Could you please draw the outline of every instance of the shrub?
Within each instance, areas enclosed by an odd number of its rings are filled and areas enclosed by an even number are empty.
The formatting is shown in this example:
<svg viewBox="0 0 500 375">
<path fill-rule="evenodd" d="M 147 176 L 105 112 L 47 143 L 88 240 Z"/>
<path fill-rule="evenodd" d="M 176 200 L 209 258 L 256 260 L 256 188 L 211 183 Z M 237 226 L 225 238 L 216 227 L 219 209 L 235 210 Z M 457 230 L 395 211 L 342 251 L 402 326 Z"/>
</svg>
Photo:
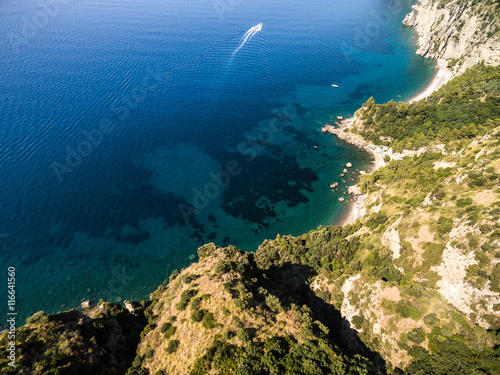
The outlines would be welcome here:
<svg viewBox="0 0 500 375">
<path fill-rule="evenodd" d="M 203 326 L 208 329 L 212 329 L 217 327 L 217 324 L 214 317 L 213 313 L 209 312 L 206 312 L 204 315 L 202 322 Z"/>
<path fill-rule="evenodd" d="M 188 284 L 192 282 L 192 281 L 197 279 L 198 277 L 199 279 L 199 275 L 197 275 L 189 274 L 189 273 L 182 276 L 181 277 L 181 281 L 186 284 Z"/>
<path fill-rule="evenodd" d="M 202 322 L 207 312 L 208 311 L 203 309 L 201 310 L 196 310 L 192 311 L 191 316 L 192 321 L 195 322 Z"/>
<path fill-rule="evenodd" d="M 197 251 L 199 258 L 211 257 L 216 251 L 217 247 L 214 243 L 208 243 L 210 244 L 206 244 L 198 248 L 198 251 Z"/>
<path fill-rule="evenodd" d="M 408 333 L 408 339 L 412 341 L 417 344 L 418 344 L 422 343 L 425 339 L 425 334 L 422 328 L 416 328 L 409 332 Z"/>
<path fill-rule="evenodd" d="M 226 274 L 232 270 L 232 263 L 228 261 L 223 260 L 219 260 L 215 268 L 215 274 L 220 275 Z"/>
<path fill-rule="evenodd" d="M 160 330 L 161 333 L 165 333 L 171 326 L 172 328 L 172 324 L 169 322 L 164 323 L 161 327 Z"/>
<path fill-rule="evenodd" d="M 245 293 L 239 298 L 235 301 L 236 306 L 243 310 L 247 309 L 253 306 L 253 293 L 249 292 L 247 293 Z"/>
<path fill-rule="evenodd" d="M 490 278 L 490 282 L 491 288 L 493 291 L 500 292 L 500 263 L 497 263 L 494 267 L 492 272 L 489 278 Z"/>
<path fill-rule="evenodd" d="M 266 296 L 265 301 L 270 310 L 276 313 L 278 313 L 282 311 L 283 310 L 279 299 L 275 296 L 270 294 Z"/>
<path fill-rule="evenodd" d="M 385 212 L 381 211 L 382 212 L 372 214 L 366 223 L 366 226 L 370 228 L 372 230 L 376 229 L 379 225 L 385 223 L 388 219 L 388 218 Z"/>
<path fill-rule="evenodd" d="M 437 318 L 436 314 L 432 313 L 428 314 L 424 317 L 424 323 L 429 326 L 434 326 L 439 323 L 439 319 Z"/>
<path fill-rule="evenodd" d="M 473 202 L 472 198 L 469 197 L 465 198 L 457 199 L 456 203 L 458 207 L 464 207 L 472 204 Z"/>
<path fill-rule="evenodd" d="M 448 233 L 452 230 L 453 226 L 453 221 L 450 219 L 446 217 L 441 215 L 438 220 L 437 223 L 437 232 L 442 235 L 444 235 Z"/>
<path fill-rule="evenodd" d="M 164 333 L 164 338 L 168 340 L 170 338 L 176 333 L 177 328 L 174 326 L 170 326 Z"/>
<path fill-rule="evenodd" d="M 40 324 L 44 324 L 48 323 L 49 319 L 49 315 L 46 313 L 42 311 L 38 311 L 26 320 L 26 324 L 34 324 L 38 323 Z"/>
<path fill-rule="evenodd" d="M 176 304 L 176 308 L 178 311 L 182 311 L 186 309 L 187 306 L 191 300 L 198 292 L 198 290 L 194 289 L 185 290 L 181 295 L 180 303 Z"/>
<path fill-rule="evenodd" d="M 240 341 L 244 343 L 246 343 L 251 340 L 248 332 L 247 330 L 242 328 L 238 331 L 237 336 Z"/>
<path fill-rule="evenodd" d="M 143 330 L 140 335 L 141 339 L 142 339 L 150 332 L 155 328 L 156 328 L 156 324 L 154 323 L 149 323 L 151 324 L 147 324 Z"/>
<path fill-rule="evenodd" d="M 201 307 L 201 303 L 203 299 L 202 297 L 196 297 L 198 298 L 194 298 L 191 302 L 191 307 L 193 310 L 197 310 Z"/>
<path fill-rule="evenodd" d="M 418 311 L 415 307 L 413 307 L 409 301 L 403 300 L 401 300 L 397 302 L 396 307 L 396 313 L 400 315 L 405 318 L 409 318 L 414 320 L 418 319 L 420 315 Z"/>
<path fill-rule="evenodd" d="M 362 316 L 357 315 L 352 318 L 352 322 L 353 326 L 357 329 L 360 329 L 362 326 L 364 320 Z"/>
<path fill-rule="evenodd" d="M 168 354 L 172 354 L 172 353 L 176 352 L 180 344 L 180 341 L 178 340 L 171 340 L 168 345 L 166 349 L 165 350 Z"/>
</svg>

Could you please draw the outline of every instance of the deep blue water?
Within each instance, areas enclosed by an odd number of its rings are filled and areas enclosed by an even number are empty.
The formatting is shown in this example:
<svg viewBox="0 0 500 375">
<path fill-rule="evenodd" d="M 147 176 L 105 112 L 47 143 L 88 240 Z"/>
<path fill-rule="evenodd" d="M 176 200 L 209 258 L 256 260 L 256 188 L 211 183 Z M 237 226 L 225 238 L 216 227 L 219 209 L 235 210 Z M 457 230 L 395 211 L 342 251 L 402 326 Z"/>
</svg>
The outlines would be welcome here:
<svg viewBox="0 0 500 375">
<path fill-rule="evenodd" d="M 295 235 L 339 220 L 348 205 L 337 200 L 344 195 L 345 187 L 333 193 L 327 185 L 338 180 L 346 161 L 354 164 L 353 171 L 369 168 L 369 156 L 320 132 L 321 125 L 352 113 L 373 94 L 377 102 L 407 99 L 422 89 L 433 75 L 432 62 L 415 55 L 412 31 L 400 25 L 411 4 L 405 0 L 300 1 L 176 0 L 164 1 L 100 0 L 6 0 L 0 3 L 0 220 L 1 267 L 16 266 L 18 307 L 23 317 L 41 309 L 50 312 L 77 306 L 83 299 L 143 299 L 175 269 L 189 265 L 189 258 L 202 243 L 231 244 L 254 251 L 260 242 L 279 233 Z M 246 31 L 260 22 L 264 26 L 233 56 Z"/>
</svg>

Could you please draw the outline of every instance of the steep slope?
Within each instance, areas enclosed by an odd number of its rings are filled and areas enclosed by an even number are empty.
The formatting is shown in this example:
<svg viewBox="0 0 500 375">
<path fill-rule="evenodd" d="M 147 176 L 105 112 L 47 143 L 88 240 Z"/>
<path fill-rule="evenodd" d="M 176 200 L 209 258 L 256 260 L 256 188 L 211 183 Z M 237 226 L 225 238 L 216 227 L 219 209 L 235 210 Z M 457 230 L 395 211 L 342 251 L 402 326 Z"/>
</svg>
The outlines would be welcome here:
<svg viewBox="0 0 500 375">
<path fill-rule="evenodd" d="M 377 106 L 372 98 L 366 102 L 345 131 L 372 141 L 372 147 L 384 146 L 382 153 L 387 165 L 363 177 L 361 184 L 366 215 L 359 230 L 348 238 L 358 244 L 358 250 L 348 267 L 324 265 L 313 285 L 320 293 L 328 292 L 343 315 L 358 332 L 365 343 L 378 352 L 394 367 L 404 368 L 407 372 L 444 373 L 500 372 L 496 332 L 500 327 L 500 291 L 499 287 L 500 257 L 500 68 L 479 66 L 452 81 L 425 101 L 410 104 L 391 102 Z"/>
<path fill-rule="evenodd" d="M 252 254 L 241 251 L 233 247 L 219 248 L 211 244 L 198 249 L 200 261 L 186 269 L 165 287 L 160 287 L 152 296 L 152 304 L 148 311 L 150 322 L 143 333 L 143 339 L 137 351 L 138 355 L 128 374 L 211 374 L 215 373 L 228 374 L 359 374 L 375 372 L 375 367 L 367 359 L 358 355 L 348 354 L 331 340 L 331 336 L 335 336 L 315 315 L 307 306 L 302 306 L 285 284 L 275 284 L 271 276 L 258 267 Z M 303 280 L 307 273 L 306 267 L 295 267 L 294 272 L 299 284 L 304 284 Z M 274 269 L 275 274 L 281 271 Z"/>
<path fill-rule="evenodd" d="M 413 11 L 402 21 L 405 25 L 415 27 L 418 34 L 418 49 L 417 53 L 425 57 L 446 61 L 446 65 L 452 70 L 455 76 L 464 72 L 469 68 L 481 62 L 490 65 L 500 65 L 500 2 L 492 0 L 481 1 L 475 0 L 419 0 L 418 4 L 413 6 Z"/>
<path fill-rule="evenodd" d="M 140 334 L 146 324 L 146 320 L 143 314 L 144 306 L 126 302 L 127 308 L 109 303 L 101 302 L 95 307 L 89 307 L 81 311 L 73 310 L 49 316 L 42 312 L 38 312 L 28 319 L 25 325 L 16 330 L 15 348 L 15 368 L 9 365 L 10 360 L 5 353 L 10 353 L 12 340 L 6 330 L 0 334 L 0 344 L 1 352 L 5 354 L 0 358 L 0 373 L 25 375 L 32 374 L 78 374 L 84 375 L 104 374 L 109 375 L 124 374 L 130 366 L 135 355 L 135 351 L 140 338 Z"/>
</svg>

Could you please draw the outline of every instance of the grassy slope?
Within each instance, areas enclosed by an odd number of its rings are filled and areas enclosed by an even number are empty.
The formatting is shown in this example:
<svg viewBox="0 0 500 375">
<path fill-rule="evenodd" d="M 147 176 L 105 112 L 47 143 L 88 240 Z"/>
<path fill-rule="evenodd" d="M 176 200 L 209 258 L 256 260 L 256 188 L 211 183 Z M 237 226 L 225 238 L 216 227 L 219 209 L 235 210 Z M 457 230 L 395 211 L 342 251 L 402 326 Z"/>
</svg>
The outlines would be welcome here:
<svg viewBox="0 0 500 375">
<path fill-rule="evenodd" d="M 6 330 L 0 334 L 0 344 L 1 352 L 5 354 L 0 358 L 0 373 L 25 375 L 32 374 L 93 374 L 124 374 L 130 366 L 140 339 L 140 333 L 144 328 L 146 321 L 143 314 L 143 307 L 136 304 L 134 314 L 119 305 L 103 302 L 97 306 L 88 308 L 83 311 L 69 311 L 49 316 L 42 312 L 38 312 L 28 319 L 26 324 L 16 331 L 16 369 L 9 366 L 6 352 L 10 342 Z"/>
<path fill-rule="evenodd" d="M 371 373 L 375 368 L 368 360 L 357 355 L 348 355 L 329 338 L 328 329 L 307 306 L 300 306 L 293 292 L 280 283 L 275 283 L 271 276 L 257 266 L 253 254 L 243 252 L 233 247 L 218 248 L 214 245 L 207 245 L 199 249 L 200 261 L 185 270 L 165 287 L 161 287 L 152 295 L 153 301 L 148 313 L 151 322 L 143 333 L 144 338 L 137 351 L 138 355 L 129 374 L 142 374 L 145 368 L 152 374 L 206 374 L 211 373 L 264 374 L 279 373 L 302 374 L 346 374 Z M 306 271 L 295 267 L 294 273 L 302 285 Z"/>
</svg>

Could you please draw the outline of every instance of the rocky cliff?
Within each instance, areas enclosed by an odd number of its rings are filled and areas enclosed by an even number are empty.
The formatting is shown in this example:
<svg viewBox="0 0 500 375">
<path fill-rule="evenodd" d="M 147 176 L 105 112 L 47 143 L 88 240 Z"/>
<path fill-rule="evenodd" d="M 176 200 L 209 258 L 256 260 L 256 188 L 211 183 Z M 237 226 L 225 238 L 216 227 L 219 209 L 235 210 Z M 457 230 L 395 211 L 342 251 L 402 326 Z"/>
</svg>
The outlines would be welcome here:
<svg viewBox="0 0 500 375">
<path fill-rule="evenodd" d="M 488 65 L 500 65 L 500 29 L 498 25 L 500 16 L 500 3 L 496 1 L 458 0 L 420 0 L 418 4 L 413 6 L 413 11 L 407 15 L 403 22 L 404 25 L 415 27 L 418 34 L 418 49 L 417 53 L 425 57 L 441 60 L 445 60 L 455 76 L 462 73 L 467 69 L 483 61 Z"/>
</svg>

